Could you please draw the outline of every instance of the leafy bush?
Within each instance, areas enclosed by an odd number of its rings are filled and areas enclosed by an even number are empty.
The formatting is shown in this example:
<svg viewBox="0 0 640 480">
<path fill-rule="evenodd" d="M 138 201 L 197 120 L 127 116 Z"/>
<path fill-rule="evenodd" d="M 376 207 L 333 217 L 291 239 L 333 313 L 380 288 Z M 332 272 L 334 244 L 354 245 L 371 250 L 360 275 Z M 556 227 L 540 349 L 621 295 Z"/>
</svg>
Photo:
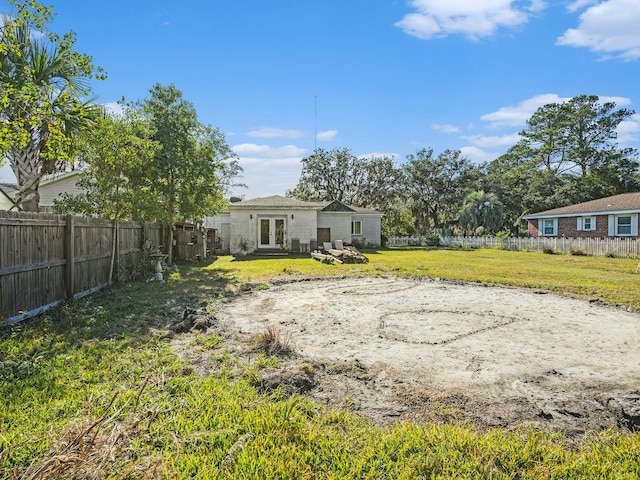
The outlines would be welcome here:
<svg viewBox="0 0 640 480">
<path fill-rule="evenodd" d="M 511 235 L 511 233 L 503 230 L 497 233 L 496 234 L 496 238 L 500 245 L 501 249 L 506 249 L 507 247 L 507 242 Z"/>
<path fill-rule="evenodd" d="M 555 254 L 555 250 L 551 247 L 543 247 L 542 252 L 546 254 Z"/>
<path fill-rule="evenodd" d="M 438 233 L 434 232 L 430 234 L 425 238 L 425 242 L 427 246 L 440 246 L 440 236 Z"/>
</svg>

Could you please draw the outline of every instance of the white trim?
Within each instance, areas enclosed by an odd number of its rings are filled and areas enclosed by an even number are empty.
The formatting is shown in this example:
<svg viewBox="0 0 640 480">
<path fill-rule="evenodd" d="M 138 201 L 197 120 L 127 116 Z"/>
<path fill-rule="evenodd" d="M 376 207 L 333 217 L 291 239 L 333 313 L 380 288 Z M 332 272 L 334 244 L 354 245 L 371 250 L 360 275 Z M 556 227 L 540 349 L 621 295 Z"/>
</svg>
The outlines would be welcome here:
<svg viewBox="0 0 640 480">
<path fill-rule="evenodd" d="M 582 217 L 577 217 L 577 231 L 596 231 L 596 218 L 598 217 L 592 216 L 586 216 Z M 589 224 L 589 228 L 587 228 L 587 219 Z"/>
<path fill-rule="evenodd" d="M 615 219 L 615 215 L 611 214 L 609 215 L 608 216 L 608 236 L 611 237 L 615 236 L 615 223 L 616 223 Z"/>
<path fill-rule="evenodd" d="M 619 215 L 639 213 L 640 209 L 635 208 L 635 209 L 612 211 L 590 212 L 590 211 L 578 213 L 564 214 L 559 214 L 533 215 L 528 215 L 521 217 L 525 220 L 542 219 L 548 218 L 569 217 L 582 217 L 586 216 L 607 215 Z"/>
<path fill-rule="evenodd" d="M 583 217 L 577 217 L 577 221 L 576 230 L 578 231 L 582 231 L 583 229 Z"/>
<path fill-rule="evenodd" d="M 625 214 L 621 215 L 610 216 L 609 230 L 610 236 L 621 237 L 638 237 L 638 214 Z M 621 218 L 626 218 L 629 217 L 629 224 L 625 224 L 624 227 L 629 227 L 629 233 L 619 233 L 619 227 L 620 229 L 619 220 Z M 611 231 L 611 220 L 613 220 L 613 234 Z"/>
<path fill-rule="evenodd" d="M 542 225 L 542 229 L 540 231 L 541 236 L 544 236 L 553 237 L 558 235 L 558 218 L 548 218 L 546 219 L 542 219 L 541 221 Z M 552 222 L 552 233 L 546 233 L 545 228 L 545 221 L 549 220 L 553 221 Z"/>
</svg>

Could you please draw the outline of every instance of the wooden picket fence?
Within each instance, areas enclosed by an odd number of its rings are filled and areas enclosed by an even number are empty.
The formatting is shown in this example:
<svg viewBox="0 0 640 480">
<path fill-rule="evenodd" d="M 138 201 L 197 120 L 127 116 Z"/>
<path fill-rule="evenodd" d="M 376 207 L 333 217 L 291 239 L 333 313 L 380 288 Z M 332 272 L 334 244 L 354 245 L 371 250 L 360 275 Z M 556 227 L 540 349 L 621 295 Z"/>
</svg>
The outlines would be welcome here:
<svg viewBox="0 0 640 480">
<path fill-rule="evenodd" d="M 513 237 L 504 239 L 488 236 L 476 237 L 454 236 L 440 236 L 440 245 L 448 247 L 481 248 L 496 248 L 517 251 L 551 252 L 565 254 L 582 254 L 594 256 L 608 256 L 624 258 L 640 258 L 640 240 L 636 238 L 617 237 L 613 238 L 576 238 L 554 237 L 531 237 L 525 238 Z M 413 236 L 415 237 L 389 237 L 388 246 L 423 246 L 427 243 L 423 237 Z"/>
<path fill-rule="evenodd" d="M 65 215 L 0 211 L 0 323 L 14 323 L 38 314 L 66 299 L 84 296 L 107 286 L 111 279 L 132 275 L 143 258 L 144 246 L 161 246 L 164 233 L 162 226 L 124 222 L 117 222 L 118 240 L 114 246 L 114 222 L 102 219 Z"/>
</svg>

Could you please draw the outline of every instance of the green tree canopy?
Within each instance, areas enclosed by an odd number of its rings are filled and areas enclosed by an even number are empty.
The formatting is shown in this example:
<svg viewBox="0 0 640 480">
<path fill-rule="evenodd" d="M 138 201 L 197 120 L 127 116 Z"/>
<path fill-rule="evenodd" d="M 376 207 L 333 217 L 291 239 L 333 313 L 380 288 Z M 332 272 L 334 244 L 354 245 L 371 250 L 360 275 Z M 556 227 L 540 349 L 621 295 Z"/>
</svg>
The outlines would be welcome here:
<svg viewBox="0 0 640 480">
<path fill-rule="evenodd" d="M 483 233 L 493 234 L 499 230 L 502 225 L 503 205 L 495 194 L 489 193 L 480 190 L 474 191 L 465 196 L 459 219 L 461 227 L 466 230 L 470 229 L 476 232 L 481 229 Z"/>
<path fill-rule="evenodd" d="M 11 15 L 3 17 L 0 28 L 0 158 L 6 155 L 18 182 L 19 190 L 16 201 L 26 211 L 37 211 L 39 207 L 38 188 L 42 175 L 56 171 L 64 163 L 73 161 L 73 135 L 89 124 L 100 110 L 92 105 L 90 79 L 104 79 L 103 70 L 95 67 L 90 56 L 78 53 L 74 49 L 76 38 L 73 31 L 60 36 L 50 31 L 47 26 L 54 18 L 52 7 L 46 7 L 35 0 L 8 0 L 15 10 Z"/>
<path fill-rule="evenodd" d="M 144 221 L 153 220 L 156 201 L 153 192 L 153 179 L 148 175 L 153 161 L 160 148 L 159 144 L 152 140 L 153 133 L 148 122 L 138 111 L 126 107 L 122 116 L 108 116 L 100 121 L 83 137 L 78 149 L 79 162 L 85 167 L 77 184 L 82 193 L 76 194 L 63 193 L 62 200 L 56 202 L 56 209 L 61 212 L 97 216 L 114 220 L 129 220 Z"/>
<path fill-rule="evenodd" d="M 401 182 L 403 189 L 403 194 L 406 199 L 411 210 L 417 231 L 422 235 L 426 235 L 434 229 L 443 228 L 455 221 L 462 204 L 465 192 L 473 188 L 477 181 L 479 172 L 459 150 L 446 150 L 437 156 L 433 155 L 433 149 L 420 149 L 415 155 L 411 154 L 407 156 L 408 163 L 403 166 L 403 174 Z"/>
<path fill-rule="evenodd" d="M 527 128 L 520 133 L 522 139 L 511 151 L 519 156 L 533 159 L 540 167 L 557 175 L 567 174 L 585 176 L 595 173 L 603 167 L 620 167 L 620 175 L 628 174 L 628 162 L 634 162 L 636 153 L 633 149 L 620 148 L 617 144 L 617 129 L 620 124 L 633 115 L 634 111 L 616 107 L 615 101 L 601 103 L 598 96 L 590 95 L 582 95 L 573 98 L 566 102 L 548 104 L 538 109 L 527 122 Z M 637 161 L 634 169 L 638 168 Z"/>
<path fill-rule="evenodd" d="M 170 260 L 172 253 L 172 228 L 176 220 L 201 221 L 204 216 L 218 214 L 226 205 L 223 195 L 241 169 L 226 141 L 224 135 L 216 129 L 199 122 L 194 106 L 183 98 L 182 92 L 173 85 L 165 86 L 157 84 L 151 88 L 149 97 L 137 103 L 148 120 L 153 131 L 152 139 L 160 145 L 147 175 L 154 180 L 150 187 L 155 193 L 156 208 L 154 216 L 154 220 L 169 224 L 170 237 L 168 240 Z"/>
<path fill-rule="evenodd" d="M 394 197 L 397 185 L 398 171 L 391 158 L 385 156 L 366 158 L 357 157 L 347 148 L 338 148 L 331 150 L 326 150 L 319 148 L 310 156 L 302 159 L 302 172 L 297 186 L 287 194 L 296 198 L 309 201 L 336 200 L 355 206 L 385 210 Z"/>
</svg>

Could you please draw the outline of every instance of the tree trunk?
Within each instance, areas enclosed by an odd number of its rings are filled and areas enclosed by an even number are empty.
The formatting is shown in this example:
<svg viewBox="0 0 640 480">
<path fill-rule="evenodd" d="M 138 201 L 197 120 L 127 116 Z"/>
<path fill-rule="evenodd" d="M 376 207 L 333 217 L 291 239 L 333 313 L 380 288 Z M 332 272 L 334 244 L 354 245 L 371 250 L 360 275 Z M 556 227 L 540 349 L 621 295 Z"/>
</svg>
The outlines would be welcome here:
<svg viewBox="0 0 640 480">
<path fill-rule="evenodd" d="M 169 200 L 168 205 L 169 221 L 168 244 L 167 255 L 168 253 L 167 262 L 169 265 L 173 265 L 173 256 L 174 248 L 173 250 L 174 236 L 174 215 L 175 217 L 174 208 L 174 200 L 172 196 Z"/>
<path fill-rule="evenodd" d="M 13 171 L 17 180 L 19 191 L 16 197 L 15 203 L 25 211 L 32 212 L 38 212 L 40 196 L 38 190 L 41 177 L 41 169 L 40 152 L 36 144 L 33 141 L 24 148 L 20 148 L 12 147 L 7 154 Z"/>
</svg>

